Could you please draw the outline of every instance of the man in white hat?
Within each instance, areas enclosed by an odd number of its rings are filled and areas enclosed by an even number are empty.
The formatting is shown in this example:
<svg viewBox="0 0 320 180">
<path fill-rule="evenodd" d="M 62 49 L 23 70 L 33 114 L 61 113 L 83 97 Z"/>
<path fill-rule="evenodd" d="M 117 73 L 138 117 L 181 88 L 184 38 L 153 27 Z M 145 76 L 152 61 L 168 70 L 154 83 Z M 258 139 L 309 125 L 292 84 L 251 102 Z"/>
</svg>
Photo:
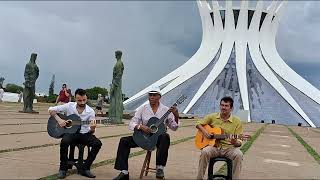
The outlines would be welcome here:
<svg viewBox="0 0 320 180">
<path fill-rule="evenodd" d="M 165 121 L 166 126 L 170 128 L 171 130 L 176 131 L 179 125 L 179 116 L 177 108 L 174 106 L 170 108 L 164 105 L 160 102 L 161 92 L 159 87 L 153 87 L 149 89 L 148 95 L 149 103 L 143 105 L 138 108 L 134 116 L 131 120 L 129 124 L 129 129 L 133 131 L 136 129 L 142 131 L 146 133 L 150 133 L 151 129 L 146 125 L 149 119 L 153 117 L 161 118 L 169 109 L 170 113 Z M 130 148 L 134 148 L 139 146 L 134 142 L 132 135 L 127 137 L 122 137 L 119 142 L 116 160 L 114 168 L 121 171 L 119 175 L 113 179 L 116 180 L 129 180 L 128 164 L 128 160 L 130 152 Z M 159 136 L 157 144 L 156 159 L 156 178 L 164 178 L 164 168 L 166 165 L 170 143 L 170 137 L 168 133 L 165 133 Z"/>
</svg>

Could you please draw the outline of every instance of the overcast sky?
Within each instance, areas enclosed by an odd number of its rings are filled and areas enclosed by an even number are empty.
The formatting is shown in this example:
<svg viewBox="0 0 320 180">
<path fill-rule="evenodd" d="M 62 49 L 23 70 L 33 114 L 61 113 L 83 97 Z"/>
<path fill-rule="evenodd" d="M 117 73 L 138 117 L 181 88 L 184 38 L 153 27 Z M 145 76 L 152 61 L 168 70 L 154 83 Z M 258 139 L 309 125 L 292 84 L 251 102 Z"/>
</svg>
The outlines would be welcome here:
<svg viewBox="0 0 320 180">
<path fill-rule="evenodd" d="M 47 93 L 52 75 L 56 75 L 55 94 L 60 88 L 62 83 L 67 83 L 73 91 L 78 87 L 89 88 L 94 86 L 109 87 L 112 77 L 112 69 L 115 63 L 114 51 L 118 49 L 123 50 L 123 60 L 125 68 L 123 78 L 123 92 L 130 96 L 151 83 L 159 79 L 185 62 L 196 52 L 200 45 L 202 33 L 199 12 L 195 1 L 126 1 L 122 2 L 112 1 L 99 1 L 95 2 L 81 1 L 32 2 L 0 1 L 0 76 L 6 77 L 5 83 L 15 83 L 21 86 L 24 81 L 23 73 L 25 65 L 29 60 L 32 51 L 38 54 L 37 64 L 40 70 L 40 75 L 36 83 L 37 92 L 43 92 Z M 290 1 L 283 15 L 277 37 L 277 47 L 281 56 L 292 68 L 318 88 L 320 88 L 320 3 L 316 1 Z"/>
</svg>

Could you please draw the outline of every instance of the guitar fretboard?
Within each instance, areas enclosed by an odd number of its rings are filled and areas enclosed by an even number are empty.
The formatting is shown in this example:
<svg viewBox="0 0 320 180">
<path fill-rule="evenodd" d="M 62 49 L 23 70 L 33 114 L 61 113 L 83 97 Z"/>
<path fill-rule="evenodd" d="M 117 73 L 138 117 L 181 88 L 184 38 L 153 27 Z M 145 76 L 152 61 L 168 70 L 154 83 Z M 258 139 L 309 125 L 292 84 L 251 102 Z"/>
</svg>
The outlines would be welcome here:
<svg viewBox="0 0 320 180">
<path fill-rule="evenodd" d="M 100 120 L 96 120 L 96 124 L 107 124 L 111 123 L 111 119 L 98 119 Z M 87 125 L 91 123 L 91 120 L 87 120 L 89 121 L 82 121 L 80 122 L 78 121 L 79 122 L 73 121 L 72 124 L 80 124 L 81 122 L 81 125 Z"/>
<path fill-rule="evenodd" d="M 219 134 L 221 135 L 216 134 L 214 136 L 213 134 L 213 139 L 238 139 L 242 138 L 242 135 L 232 134 Z"/>
<path fill-rule="evenodd" d="M 165 120 L 171 112 L 168 110 L 160 119 L 156 124 L 155 122 L 155 126 L 157 127 L 165 121 Z M 176 105 L 183 103 L 186 98 L 187 97 L 183 95 L 179 97 L 177 101 L 172 105 L 174 106 L 178 106 Z"/>
<path fill-rule="evenodd" d="M 156 126 L 158 126 L 162 123 L 164 122 L 167 117 L 171 112 L 168 110 L 160 119 L 156 124 Z"/>
</svg>

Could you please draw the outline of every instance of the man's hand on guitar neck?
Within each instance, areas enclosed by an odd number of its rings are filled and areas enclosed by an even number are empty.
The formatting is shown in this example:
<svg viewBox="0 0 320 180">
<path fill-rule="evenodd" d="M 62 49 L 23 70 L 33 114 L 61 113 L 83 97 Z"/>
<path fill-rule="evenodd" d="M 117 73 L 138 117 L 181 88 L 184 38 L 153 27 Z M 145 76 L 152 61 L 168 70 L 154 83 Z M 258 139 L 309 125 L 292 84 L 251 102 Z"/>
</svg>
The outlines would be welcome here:
<svg viewBox="0 0 320 180">
<path fill-rule="evenodd" d="M 175 104 L 174 106 L 170 107 L 169 112 L 172 112 L 175 118 L 176 123 L 178 123 L 179 115 L 178 110 Z"/>
<path fill-rule="evenodd" d="M 236 139 L 231 139 L 230 141 L 233 146 L 234 144 L 234 147 L 239 147 L 243 144 L 241 142 Z"/>
<path fill-rule="evenodd" d="M 58 123 L 60 127 L 65 127 L 66 125 L 66 121 L 62 119 L 58 116 L 56 111 L 49 111 L 50 115 L 54 117 Z"/>
</svg>

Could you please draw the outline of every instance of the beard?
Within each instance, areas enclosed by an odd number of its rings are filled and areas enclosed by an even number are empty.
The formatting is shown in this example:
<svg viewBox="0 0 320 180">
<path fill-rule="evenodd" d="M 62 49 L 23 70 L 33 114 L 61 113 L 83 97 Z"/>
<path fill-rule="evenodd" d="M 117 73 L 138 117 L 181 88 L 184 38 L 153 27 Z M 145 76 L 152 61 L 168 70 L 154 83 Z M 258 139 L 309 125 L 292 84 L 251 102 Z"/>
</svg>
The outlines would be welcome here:
<svg viewBox="0 0 320 180">
<path fill-rule="evenodd" d="M 78 104 L 79 107 L 85 107 L 85 104 Z"/>
</svg>

